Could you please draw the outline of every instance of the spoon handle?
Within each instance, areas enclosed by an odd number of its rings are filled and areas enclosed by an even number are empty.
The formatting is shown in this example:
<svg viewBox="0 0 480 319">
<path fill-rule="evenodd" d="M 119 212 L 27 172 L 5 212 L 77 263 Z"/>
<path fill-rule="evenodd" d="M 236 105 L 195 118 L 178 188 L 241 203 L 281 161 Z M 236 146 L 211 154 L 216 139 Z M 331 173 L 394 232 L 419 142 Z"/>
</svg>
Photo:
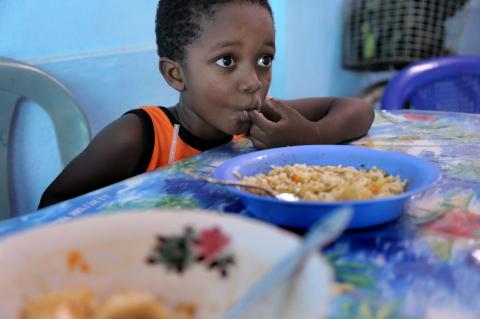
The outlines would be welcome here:
<svg viewBox="0 0 480 319">
<path fill-rule="evenodd" d="M 226 185 L 231 186 L 238 186 L 248 188 L 253 188 L 264 192 L 268 195 L 275 198 L 276 194 L 274 192 L 267 188 L 253 184 L 237 181 L 233 181 L 218 179 L 206 176 L 198 175 L 192 172 L 188 171 L 184 172 L 190 176 L 196 179 L 205 181 L 211 183 Z"/>
<path fill-rule="evenodd" d="M 256 302 L 275 288 L 279 284 L 287 279 L 293 273 L 302 266 L 310 253 L 329 243 L 338 237 L 346 228 L 351 220 L 352 210 L 350 207 L 342 207 L 333 211 L 327 216 L 314 224 L 307 233 L 302 244 L 278 263 L 237 302 L 225 313 L 219 319 L 236 319 Z"/>
</svg>

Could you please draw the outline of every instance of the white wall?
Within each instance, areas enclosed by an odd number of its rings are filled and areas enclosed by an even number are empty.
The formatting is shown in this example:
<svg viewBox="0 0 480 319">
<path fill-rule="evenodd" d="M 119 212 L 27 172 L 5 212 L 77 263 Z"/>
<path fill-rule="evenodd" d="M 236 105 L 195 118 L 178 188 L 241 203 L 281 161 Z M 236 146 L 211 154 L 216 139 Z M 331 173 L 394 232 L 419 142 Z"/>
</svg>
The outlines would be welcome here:
<svg viewBox="0 0 480 319">
<path fill-rule="evenodd" d="M 310 96 L 333 96 L 354 95 L 359 89 L 361 79 L 359 74 L 341 69 L 342 0 L 275 0 L 271 2 L 276 13 L 277 33 L 277 50 L 278 54 L 274 71 L 274 80 L 271 92 L 283 98 L 292 98 Z"/>
<path fill-rule="evenodd" d="M 100 129 L 127 110 L 140 104 L 164 101 L 165 104 L 174 103 L 176 97 L 175 92 L 166 86 L 158 72 L 155 49 L 154 26 L 156 0 L 122 0 L 82 1 L 29 0 L 25 1 L 0 1 L 0 55 L 20 60 L 35 65 L 51 74 L 67 86 L 84 107 L 91 124 L 93 133 L 97 133 Z"/>
</svg>

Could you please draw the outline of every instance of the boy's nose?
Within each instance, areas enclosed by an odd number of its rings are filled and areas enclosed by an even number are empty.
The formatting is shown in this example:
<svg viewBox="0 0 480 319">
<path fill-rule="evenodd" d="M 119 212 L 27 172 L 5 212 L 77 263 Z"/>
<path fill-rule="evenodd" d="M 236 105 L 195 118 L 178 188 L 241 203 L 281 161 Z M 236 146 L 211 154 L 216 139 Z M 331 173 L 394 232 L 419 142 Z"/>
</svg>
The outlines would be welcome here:
<svg viewBox="0 0 480 319">
<path fill-rule="evenodd" d="M 245 93 L 255 93 L 259 90 L 260 90 L 262 84 L 257 74 L 257 72 L 253 71 L 247 71 L 249 72 L 245 72 L 241 80 L 240 86 L 240 90 Z"/>
</svg>

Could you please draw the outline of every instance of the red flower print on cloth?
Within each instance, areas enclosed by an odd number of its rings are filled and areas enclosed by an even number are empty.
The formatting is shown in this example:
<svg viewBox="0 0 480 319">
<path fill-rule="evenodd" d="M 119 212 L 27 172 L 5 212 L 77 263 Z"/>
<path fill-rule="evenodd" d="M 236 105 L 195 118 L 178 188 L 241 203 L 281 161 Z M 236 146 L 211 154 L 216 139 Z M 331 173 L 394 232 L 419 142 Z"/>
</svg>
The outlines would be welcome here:
<svg viewBox="0 0 480 319">
<path fill-rule="evenodd" d="M 426 121 L 431 122 L 437 120 L 437 116 L 433 115 L 419 114 L 411 114 L 407 113 L 407 114 L 402 115 L 406 118 L 410 120 L 419 121 Z"/>
<path fill-rule="evenodd" d="M 444 233 L 456 236 L 466 237 L 473 238 L 480 238 L 480 215 L 474 214 L 469 212 L 461 211 L 455 211 L 446 214 L 443 218 L 434 221 L 426 226 L 426 230 L 437 232 Z"/>
<path fill-rule="evenodd" d="M 213 228 L 207 229 L 201 231 L 198 237 L 197 242 L 198 255 L 202 256 L 209 261 L 215 259 L 230 242 L 229 238 L 218 228 Z"/>
<path fill-rule="evenodd" d="M 232 252 L 227 249 L 231 239 L 217 227 L 213 227 L 197 231 L 194 227 L 187 226 L 182 234 L 158 235 L 153 248 L 147 256 L 145 261 L 151 265 L 161 264 L 167 269 L 182 273 L 189 269 L 194 264 L 203 264 L 209 269 L 216 269 L 222 277 L 227 277 L 230 267 L 235 264 L 235 258 Z"/>
</svg>

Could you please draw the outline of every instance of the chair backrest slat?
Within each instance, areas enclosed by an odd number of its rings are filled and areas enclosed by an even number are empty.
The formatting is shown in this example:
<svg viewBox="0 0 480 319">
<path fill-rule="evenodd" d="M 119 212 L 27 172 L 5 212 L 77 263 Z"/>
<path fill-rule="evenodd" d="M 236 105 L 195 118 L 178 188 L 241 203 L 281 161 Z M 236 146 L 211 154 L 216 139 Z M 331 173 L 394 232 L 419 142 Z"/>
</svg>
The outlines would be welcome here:
<svg viewBox="0 0 480 319">
<path fill-rule="evenodd" d="M 8 59 L 0 58 L 0 111 L 2 115 L 0 122 L 1 143 L 0 147 L 0 219 L 9 215 L 11 209 L 9 191 L 9 178 L 11 178 L 11 164 L 8 160 L 8 155 L 12 148 L 9 144 L 9 137 L 12 130 L 12 117 L 19 98 L 25 98 L 35 102 L 46 111 L 52 121 L 58 143 L 62 164 L 65 165 L 83 150 L 90 141 L 91 136 L 87 117 L 68 89 L 57 80 L 48 74 L 30 65 Z"/>
<path fill-rule="evenodd" d="M 9 144 L 10 142 L 10 129 L 11 119 L 20 96 L 16 94 L 0 90 L 0 167 L 0 220 L 9 217 L 10 205 L 8 186 L 8 181 L 10 173 L 8 169 Z"/>
<path fill-rule="evenodd" d="M 450 111 L 476 113 L 480 113 L 480 56 L 453 56 L 449 57 L 434 58 L 413 64 L 405 68 L 390 81 L 385 89 L 381 103 L 381 108 L 386 109 L 402 109 L 409 103 L 411 107 L 417 109 Z"/>
</svg>

